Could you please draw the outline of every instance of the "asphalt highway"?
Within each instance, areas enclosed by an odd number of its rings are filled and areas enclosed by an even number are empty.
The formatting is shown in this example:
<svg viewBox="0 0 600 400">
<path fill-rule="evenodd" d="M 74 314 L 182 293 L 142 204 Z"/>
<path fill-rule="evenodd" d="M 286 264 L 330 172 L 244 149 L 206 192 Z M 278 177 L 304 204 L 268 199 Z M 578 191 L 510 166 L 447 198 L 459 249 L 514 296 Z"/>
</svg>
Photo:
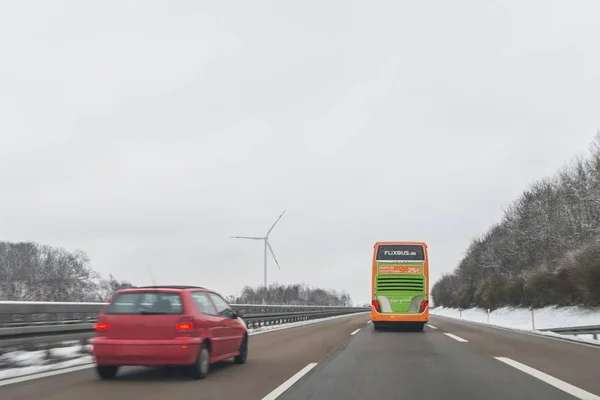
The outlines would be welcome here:
<svg viewBox="0 0 600 400">
<path fill-rule="evenodd" d="M 215 399 L 219 400 L 240 399 L 250 400 L 263 398 L 303 367 L 309 363 L 326 357 L 348 341 L 351 332 L 367 323 L 369 316 L 364 314 L 345 317 L 324 322 L 250 336 L 247 364 L 237 365 L 228 360 L 214 366 L 207 378 L 200 381 L 194 381 L 175 370 L 154 369 L 130 367 L 121 369 L 114 381 L 101 381 L 97 378 L 94 369 L 89 369 L 0 387 L 0 400 L 128 400 Z"/>
<path fill-rule="evenodd" d="M 323 360 L 281 396 L 279 400 L 340 399 L 371 399 L 460 400 L 475 399 L 498 400 L 547 400 L 600 399 L 600 348 L 503 330 L 433 316 L 430 321 L 434 327 L 426 327 L 424 332 L 375 332 L 370 326 L 364 327 L 352 337 L 344 349 Z"/>
<path fill-rule="evenodd" d="M 177 372 L 158 369 L 129 368 L 119 372 L 115 381 L 99 381 L 91 369 L 8 385 L 0 386 L 0 400 L 31 400 L 160 399 L 183 398 L 204 399 L 309 400 L 363 399 L 466 400 L 474 399 L 497 400 L 516 399 L 571 400 L 575 399 L 600 400 L 600 347 L 519 333 L 434 316 L 423 332 L 375 331 L 368 322 L 368 313 L 325 322 L 252 336 L 248 362 L 244 366 L 226 362 L 214 367 L 208 378 L 202 381 L 191 381 Z"/>
</svg>

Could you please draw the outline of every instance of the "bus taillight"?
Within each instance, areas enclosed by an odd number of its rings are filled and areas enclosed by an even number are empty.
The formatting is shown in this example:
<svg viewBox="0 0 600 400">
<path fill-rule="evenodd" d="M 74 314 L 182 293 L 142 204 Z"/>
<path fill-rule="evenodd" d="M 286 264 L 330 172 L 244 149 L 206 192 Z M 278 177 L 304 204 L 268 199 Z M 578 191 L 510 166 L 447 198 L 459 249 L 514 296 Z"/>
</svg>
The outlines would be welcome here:
<svg viewBox="0 0 600 400">
<path fill-rule="evenodd" d="M 428 301 L 426 300 L 422 300 L 420 304 L 419 313 L 423 313 L 427 307 L 428 305 Z"/>
<path fill-rule="evenodd" d="M 378 313 L 381 313 L 381 305 L 379 301 L 380 300 L 372 300 L 372 305 Z"/>
</svg>

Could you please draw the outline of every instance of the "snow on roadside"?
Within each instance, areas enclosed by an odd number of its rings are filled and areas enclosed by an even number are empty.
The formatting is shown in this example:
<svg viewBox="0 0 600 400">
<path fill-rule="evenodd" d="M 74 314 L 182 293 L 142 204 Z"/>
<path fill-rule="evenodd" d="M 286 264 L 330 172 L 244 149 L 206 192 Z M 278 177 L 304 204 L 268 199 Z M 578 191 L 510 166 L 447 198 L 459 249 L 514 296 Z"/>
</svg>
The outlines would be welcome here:
<svg viewBox="0 0 600 400">
<path fill-rule="evenodd" d="M 592 310 L 574 306 L 572 307 L 557 307 L 553 306 L 533 310 L 533 320 L 535 324 L 536 333 L 541 333 L 548 336 L 563 337 L 592 343 L 596 344 L 600 344 L 600 340 L 594 340 L 592 335 L 563 335 L 551 332 L 539 332 L 538 329 L 595 325 L 600 325 L 600 309 Z M 505 307 L 490 312 L 489 317 L 489 324 L 509 328 L 533 332 L 532 315 L 531 309 L 526 308 L 517 308 Z M 488 316 L 486 310 L 478 308 L 463 309 L 461 314 L 460 309 L 451 308 L 437 307 L 431 310 L 431 314 L 487 324 L 488 322 Z"/>
<path fill-rule="evenodd" d="M 83 356 L 71 359 L 71 360 L 56 363 L 41 365 L 37 364 L 15 368 L 11 368 L 0 370 L 0 381 L 7 379 L 34 374 L 76 366 L 88 364 L 91 364 L 93 360 L 90 355 L 83 355 Z"/>
<path fill-rule="evenodd" d="M 78 346 L 66 347 L 51 349 L 52 357 L 55 358 L 69 359 L 79 357 L 86 354 L 82 354 L 82 348 L 79 344 Z M 91 350 L 91 345 L 86 345 L 86 350 L 89 351 Z"/>
<path fill-rule="evenodd" d="M 0 368 L 4 361 L 16 366 L 12 368 L 0 369 L 0 381 L 7 379 L 33 374 L 88 364 L 92 364 L 93 360 L 91 355 L 81 353 L 81 345 L 50 349 L 52 358 L 67 359 L 67 361 L 48 363 L 45 351 L 17 351 L 4 354 L 0 358 Z M 249 328 L 249 334 L 254 335 L 308 325 L 359 315 L 368 314 L 366 313 L 357 313 L 296 322 L 277 325 L 264 326 L 257 328 Z M 90 344 L 86 348 L 91 349 Z"/>
<path fill-rule="evenodd" d="M 44 351 L 36 350 L 38 351 L 17 351 L 6 353 L 0 356 L 0 366 L 18 367 L 22 367 L 27 366 L 33 364 L 43 364 L 47 353 Z"/>
</svg>

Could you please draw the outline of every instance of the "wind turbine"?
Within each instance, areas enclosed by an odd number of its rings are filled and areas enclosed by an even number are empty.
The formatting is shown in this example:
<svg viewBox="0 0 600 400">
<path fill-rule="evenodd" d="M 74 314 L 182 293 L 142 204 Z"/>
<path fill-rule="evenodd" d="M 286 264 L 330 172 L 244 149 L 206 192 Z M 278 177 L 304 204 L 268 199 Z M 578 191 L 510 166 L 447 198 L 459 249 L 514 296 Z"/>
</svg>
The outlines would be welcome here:
<svg viewBox="0 0 600 400">
<path fill-rule="evenodd" d="M 277 265 L 278 269 L 280 269 L 280 267 L 272 248 L 268 240 L 269 235 L 277 223 L 281 218 L 286 211 L 284 210 L 269 229 L 264 237 L 257 237 L 235 236 L 230 238 L 244 239 L 255 240 L 264 240 L 264 285 L 266 291 L 267 285 L 267 248 L 271 254 Z"/>
</svg>

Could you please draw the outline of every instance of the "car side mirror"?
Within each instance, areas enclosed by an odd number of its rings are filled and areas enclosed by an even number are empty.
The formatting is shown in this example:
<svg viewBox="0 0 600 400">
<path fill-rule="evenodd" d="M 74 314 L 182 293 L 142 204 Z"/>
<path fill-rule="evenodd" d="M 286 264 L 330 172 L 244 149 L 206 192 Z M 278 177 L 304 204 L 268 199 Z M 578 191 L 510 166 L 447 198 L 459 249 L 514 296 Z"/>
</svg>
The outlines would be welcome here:
<svg viewBox="0 0 600 400">
<path fill-rule="evenodd" d="M 243 311 L 233 311 L 232 319 L 237 319 L 239 316 L 239 318 L 243 317 L 244 314 Z"/>
</svg>

